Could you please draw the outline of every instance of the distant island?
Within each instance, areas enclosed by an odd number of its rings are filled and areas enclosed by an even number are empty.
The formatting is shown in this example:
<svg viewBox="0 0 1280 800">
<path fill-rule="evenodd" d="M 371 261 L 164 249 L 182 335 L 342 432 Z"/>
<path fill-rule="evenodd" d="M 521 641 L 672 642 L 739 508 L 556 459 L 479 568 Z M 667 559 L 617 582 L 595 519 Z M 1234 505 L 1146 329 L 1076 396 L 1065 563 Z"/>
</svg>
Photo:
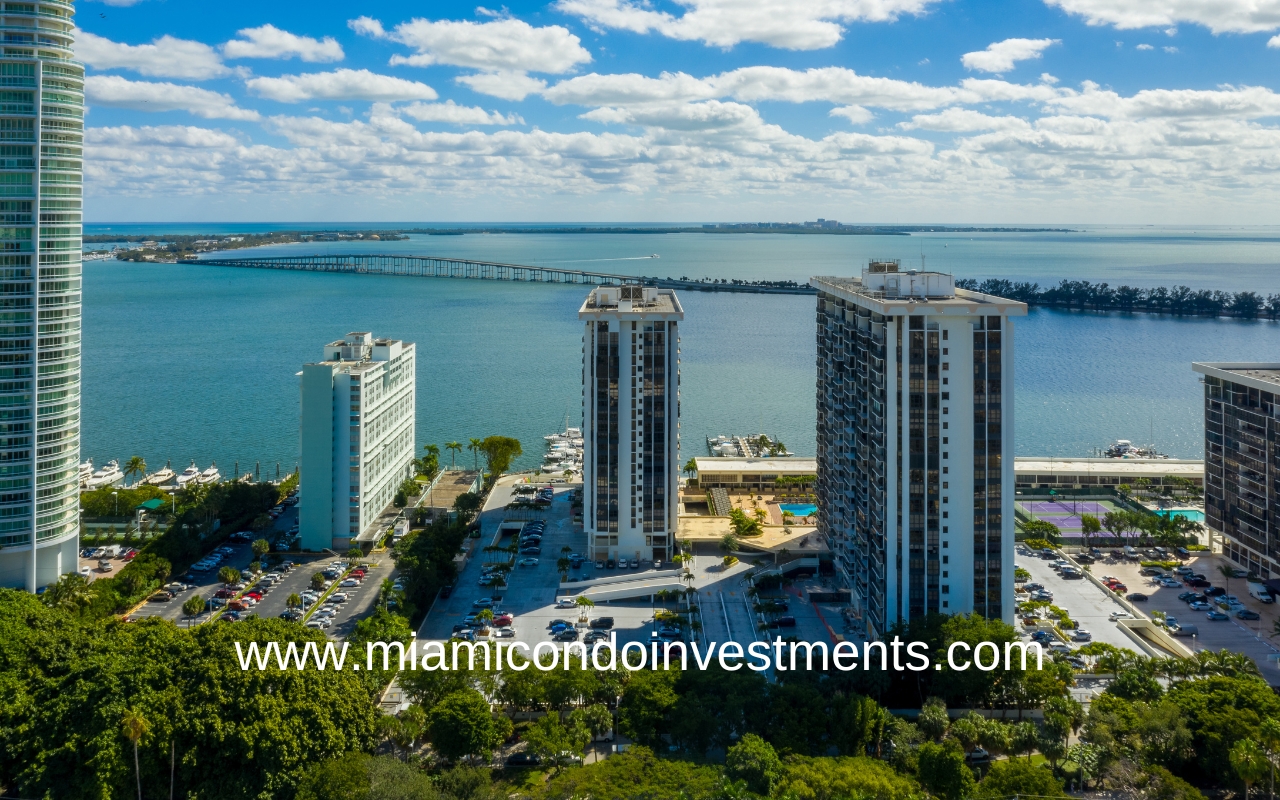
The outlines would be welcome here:
<svg viewBox="0 0 1280 800">
<path fill-rule="evenodd" d="M 415 228 L 396 231 L 400 233 L 436 235 L 493 234 L 651 234 L 695 233 L 710 234 L 762 234 L 839 235 L 907 235 L 930 232 L 949 233 L 1043 233 L 1048 232 L 1073 233 L 1078 231 L 1062 228 L 995 227 L 923 225 L 862 225 L 820 219 L 813 222 L 718 223 L 695 226 L 649 227 L 623 226 L 571 226 L 553 227 L 497 226 L 455 228 Z"/>
<path fill-rule="evenodd" d="M 113 251 L 116 260 L 129 261 L 174 262 L 196 258 L 201 253 L 233 250 L 279 244 L 321 241 L 392 241 L 408 239 L 407 235 L 393 231 L 340 231 L 326 232 L 304 231 L 283 231 L 256 234 L 248 233 L 227 234 L 213 237 L 206 234 L 181 235 L 137 234 L 133 235 L 99 234 L 83 236 L 84 244 L 113 244 L 118 246 Z"/>
<path fill-rule="evenodd" d="M 108 251 L 98 251 L 105 258 L 127 261 L 174 262 L 196 258 L 202 253 L 250 248 L 276 244 L 327 241 L 404 241 L 410 234 L 436 236 L 515 234 L 763 234 L 882 236 L 908 236 L 915 233 L 1043 233 L 1047 232 L 1072 233 L 1077 231 L 1063 228 L 1045 228 L 918 225 L 867 225 L 844 223 L 820 218 L 809 222 L 718 223 L 693 226 L 650 227 L 630 226 L 565 226 L 553 227 L 501 225 L 480 227 L 446 228 L 400 228 L 365 230 L 301 231 L 279 231 L 264 233 L 236 233 L 213 236 L 205 234 L 183 235 L 148 234 L 95 234 L 82 237 L 85 244 L 112 244 L 118 246 Z"/>
</svg>

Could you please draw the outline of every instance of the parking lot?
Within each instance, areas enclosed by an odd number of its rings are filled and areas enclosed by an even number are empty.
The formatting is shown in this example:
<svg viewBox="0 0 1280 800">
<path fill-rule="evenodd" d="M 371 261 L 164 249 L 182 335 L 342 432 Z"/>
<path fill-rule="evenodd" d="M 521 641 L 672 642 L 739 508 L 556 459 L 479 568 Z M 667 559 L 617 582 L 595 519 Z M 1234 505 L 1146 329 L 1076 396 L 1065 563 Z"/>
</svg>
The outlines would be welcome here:
<svg viewBox="0 0 1280 800">
<path fill-rule="evenodd" d="M 1225 582 L 1218 568 L 1230 563 L 1216 555 L 1200 552 L 1184 563 L 1203 574 L 1216 586 L 1223 587 L 1241 599 L 1246 608 L 1259 612 L 1261 619 L 1254 621 L 1239 620 L 1233 616 L 1227 620 L 1209 620 L 1204 611 L 1192 611 L 1177 595 L 1189 590 L 1183 585 L 1176 588 L 1160 586 L 1154 578 L 1140 574 L 1140 562 L 1108 557 L 1092 565 L 1092 573 L 1097 577 L 1114 576 L 1127 587 L 1129 595 L 1141 592 L 1149 600 L 1132 603 L 1147 618 L 1156 610 L 1173 617 L 1182 625 L 1196 625 L 1197 635 L 1190 637 L 1180 637 L 1179 641 L 1193 651 L 1225 649 L 1252 657 L 1270 683 L 1280 684 L 1280 673 L 1275 656 L 1280 653 L 1269 641 L 1278 612 L 1276 604 L 1265 605 L 1248 596 L 1245 580 L 1239 577 Z M 1064 609 L 1099 641 L 1136 651 L 1140 650 L 1108 615 L 1122 609 L 1120 604 L 1087 579 L 1065 580 L 1050 567 L 1051 562 L 1027 554 L 1020 544 L 1017 565 L 1031 573 L 1032 582 L 1044 585 L 1054 596 L 1053 603 Z"/>
<path fill-rule="evenodd" d="M 1265 605 L 1248 596 L 1246 582 L 1242 577 L 1225 581 L 1218 569 L 1220 565 L 1236 566 L 1218 555 L 1202 554 L 1186 562 L 1197 572 L 1205 575 L 1214 586 L 1223 587 L 1241 600 L 1245 607 L 1259 613 L 1261 619 L 1253 621 L 1238 620 L 1232 615 L 1229 620 L 1210 621 L 1204 611 L 1192 611 L 1187 604 L 1177 598 L 1187 587 L 1165 588 L 1154 584 L 1151 578 L 1139 576 L 1140 565 L 1136 562 L 1124 562 L 1095 566 L 1095 574 L 1113 574 L 1124 582 L 1131 592 L 1142 592 L 1151 598 L 1145 603 L 1135 604 L 1149 616 L 1155 610 L 1177 618 L 1179 623 L 1196 625 L 1197 636 L 1180 638 L 1181 642 L 1194 651 L 1225 649 L 1247 655 L 1257 663 L 1265 678 L 1273 684 L 1280 685 L 1280 671 L 1273 657 L 1280 652 L 1269 642 L 1277 614 L 1276 604 Z"/>
<path fill-rule="evenodd" d="M 1133 650 L 1139 649 L 1109 616 L 1114 612 L 1124 611 L 1122 606 L 1089 580 L 1083 579 L 1066 580 L 1051 568 L 1051 562 L 1031 555 L 1024 555 L 1020 545 L 1016 564 L 1031 573 L 1031 582 L 1043 585 L 1053 596 L 1053 604 L 1066 610 L 1074 621 L 1092 634 L 1093 640 Z M 1095 576 L 1110 571 L 1110 566 L 1104 570 L 1100 563 L 1093 566 Z M 1071 642 L 1070 646 L 1074 649 L 1084 643 Z"/>
<path fill-rule="evenodd" d="M 512 489 L 515 479 L 507 478 L 494 487 L 480 519 L 481 535 L 475 554 L 463 570 L 450 597 L 438 600 L 420 628 L 419 638 L 441 640 L 450 638 L 453 628 L 474 611 L 473 603 L 481 598 L 501 596 L 494 613 L 508 612 L 514 615 L 514 637 L 495 640 L 507 643 L 520 641 L 530 647 L 549 639 L 552 620 L 577 621 L 577 608 L 555 608 L 560 584 L 557 562 L 567 546 L 570 553 L 586 554 L 585 534 L 571 519 L 570 488 L 556 486 L 551 505 L 538 516 L 546 522 L 537 566 L 513 567 L 506 587 L 496 590 L 478 585 L 486 558 L 481 549 L 495 539 L 499 525 L 506 516 L 505 507 L 513 497 Z M 588 613 L 589 618 L 607 616 L 614 617 L 614 628 L 620 644 L 626 641 L 648 641 L 653 628 L 654 606 L 647 602 L 613 602 L 597 606 Z M 606 571 L 596 569 L 592 562 L 584 562 L 580 568 L 570 570 L 570 577 L 582 580 L 601 576 Z M 638 569 L 627 572 L 643 573 Z"/>
<path fill-rule="evenodd" d="M 501 596 L 494 613 L 512 613 L 515 636 L 493 640 L 509 644 L 517 640 L 530 647 L 551 639 L 550 625 L 556 620 L 578 621 L 577 608 L 556 608 L 557 598 L 571 593 L 571 588 L 561 592 L 556 560 L 568 553 L 586 554 L 586 538 L 580 525 L 572 523 L 568 487 L 555 487 L 552 504 L 538 516 L 546 521 L 538 565 L 512 568 L 508 586 L 498 591 L 478 585 L 485 559 L 481 548 L 492 543 L 505 516 L 504 508 L 512 497 L 512 479 L 504 479 L 492 492 L 481 518 L 481 536 L 475 555 L 465 567 L 450 598 L 438 600 L 418 631 L 420 639 L 443 640 L 475 610 L 473 604 L 481 598 Z M 713 545 L 698 550 L 692 564 L 703 625 L 699 640 L 722 642 L 733 640 L 745 644 L 765 636 L 756 632 L 743 575 L 752 565 L 741 562 L 726 569 L 721 565 L 722 554 Z M 628 642 L 650 642 L 657 629 L 654 612 L 661 607 L 676 609 L 675 601 L 662 602 L 645 599 L 602 602 L 588 611 L 588 618 L 613 617 L 613 632 L 620 646 Z M 826 629 L 808 602 L 792 598 L 789 614 L 797 619 L 797 626 L 771 631 L 769 636 L 782 635 L 814 640 L 830 638 Z M 623 574 L 639 577 L 654 570 L 651 562 L 641 562 L 640 568 L 598 569 L 593 562 L 585 561 L 580 568 L 570 569 L 570 579 L 586 580 Z"/>
</svg>

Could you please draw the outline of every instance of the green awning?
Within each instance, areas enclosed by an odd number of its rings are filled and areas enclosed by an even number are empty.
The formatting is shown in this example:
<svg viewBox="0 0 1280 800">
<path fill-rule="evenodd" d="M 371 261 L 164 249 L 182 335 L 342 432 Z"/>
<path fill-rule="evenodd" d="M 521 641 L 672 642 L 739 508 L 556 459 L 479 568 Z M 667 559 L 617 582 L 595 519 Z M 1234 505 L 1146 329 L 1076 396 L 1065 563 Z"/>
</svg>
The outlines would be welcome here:
<svg viewBox="0 0 1280 800">
<path fill-rule="evenodd" d="M 164 500 L 157 498 L 153 498 L 138 505 L 134 508 L 149 511 L 154 511 L 162 508 L 167 504 Z"/>
</svg>

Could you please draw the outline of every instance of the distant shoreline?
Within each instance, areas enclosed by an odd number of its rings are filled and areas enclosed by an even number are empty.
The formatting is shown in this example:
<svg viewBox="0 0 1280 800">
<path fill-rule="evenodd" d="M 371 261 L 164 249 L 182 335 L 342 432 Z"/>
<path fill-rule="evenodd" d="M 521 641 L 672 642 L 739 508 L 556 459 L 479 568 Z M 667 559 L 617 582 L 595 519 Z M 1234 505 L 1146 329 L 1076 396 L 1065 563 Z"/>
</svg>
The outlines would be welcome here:
<svg viewBox="0 0 1280 800">
<path fill-rule="evenodd" d="M 327 234 L 353 236 L 358 233 L 366 237 L 372 234 L 408 235 L 580 234 L 771 234 L 857 236 L 877 235 L 908 236 L 917 233 L 1078 233 L 1077 229 L 1015 227 L 900 225 L 848 225 L 836 228 L 804 227 L 798 224 L 772 223 L 757 225 L 731 223 L 717 226 L 674 226 L 670 227 L 588 226 L 542 227 L 508 226 L 430 228 L 342 229 L 292 230 L 285 228 L 266 234 L 274 236 L 314 237 Z M 195 239 L 195 235 L 168 235 L 161 233 L 130 233 L 126 234 L 90 234 L 83 237 L 84 242 L 93 244 L 156 240 Z M 218 237 L 255 235 L 246 233 L 220 233 Z"/>
</svg>

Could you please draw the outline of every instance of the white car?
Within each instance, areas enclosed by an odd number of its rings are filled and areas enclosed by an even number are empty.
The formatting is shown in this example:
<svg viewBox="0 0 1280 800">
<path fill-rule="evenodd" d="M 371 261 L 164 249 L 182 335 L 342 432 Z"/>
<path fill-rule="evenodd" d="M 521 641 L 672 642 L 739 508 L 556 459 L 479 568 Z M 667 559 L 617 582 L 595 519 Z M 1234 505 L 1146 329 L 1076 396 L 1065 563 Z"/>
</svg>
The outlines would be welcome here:
<svg viewBox="0 0 1280 800">
<path fill-rule="evenodd" d="M 524 567 L 528 567 L 537 566 L 539 563 L 539 559 L 534 557 L 527 557 L 518 561 L 518 565 Z"/>
<path fill-rule="evenodd" d="M 1108 618 L 1113 621 L 1124 619 L 1133 619 L 1133 616 L 1129 612 L 1120 610 L 1122 611 L 1112 611 Z"/>
<path fill-rule="evenodd" d="M 577 608 L 576 601 L 572 598 L 561 598 L 554 607 L 564 609 Z"/>
<path fill-rule="evenodd" d="M 343 580 L 340 584 L 341 587 L 348 588 L 353 588 L 359 586 L 360 582 L 354 578 L 348 578 Z"/>
<path fill-rule="evenodd" d="M 87 567 L 82 567 L 78 570 L 79 574 L 86 577 L 90 577 L 92 574 L 92 568 L 85 566 Z"/>
</svg>

